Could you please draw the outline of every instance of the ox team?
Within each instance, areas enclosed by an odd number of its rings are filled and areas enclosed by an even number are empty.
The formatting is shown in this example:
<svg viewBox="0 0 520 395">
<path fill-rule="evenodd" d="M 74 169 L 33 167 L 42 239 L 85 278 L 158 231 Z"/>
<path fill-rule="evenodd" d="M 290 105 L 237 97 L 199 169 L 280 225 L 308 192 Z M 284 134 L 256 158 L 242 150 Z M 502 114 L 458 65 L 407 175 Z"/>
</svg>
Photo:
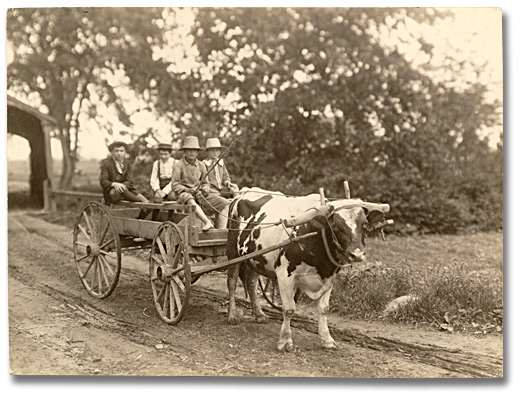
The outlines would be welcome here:
<svg viewBox="0 0 520 395">
<path fill-rule="evenodd" d="M 329 331 L 327 320 L 329 301 L 335 276 L 343 266 L 364 260 L 365 254 L 365 233 L 371 222 L 372 214 L 380 214 L 377 208 L 367 207 L 361 200 L 349 199 L 326 202 L 327 212 L 317 210 L 324 205 L 319 193 L 300 197 L 291 197 L 257 188 L 242 188 L 239 192 L 237 184 L 232 183 L 223 160 L 220 156 L 221 146 L 218 138 L 209 138 L 206 143 L 207 159 L 203 161 L 196 159 L 201 150 L 197 137 L 187 136 L 181 148 L 184 157 L 177 161 L 171 158 L 172 146 L 163 143 L 158 146 L 159 158 L 153 165 L 150 182 L 155 202 L 174 200 L 179 203 L 194 205 L 204 232 L 215 226 L 207 216 L 217 214 L 216 226 L 220 228 L 228 227 L 227 256 L 229 260 L 282 243 L 291 235 L 300 236 L 313 232 L 317 235 L 256 257 L 229 268 L 227 281 L 229 296 L 228 323 L 238 324 L 235 296 L 236 287 L 239 276 L 245 284 L 257 322 L 265 322 L 266 318 L 258 301 L 256 289 L 259 274 L 277 279 L 282 303 L 283 321 L 277 348 L 283 351 L 292 351 L 294 347 L 290 325 L 291 317 L 296 309 L 294 297 L 296 288 L 301 289 L 312 299 L 317 301 L 318 321 L 318 334 L 323 348 L 336 348 L 336 344 Z M 129 148 L 125 143 L 117 142 L 109 146 L 113 156 L 102 164 L 100 179 L 107 205 L 123 199 L 134 201 L 149 201 L 134 188 L 130 163 L 124 157 Z M 315 211 L 317 215 L 289 230 L 281 220 L 285 218 L 297 218 Z"/>
</svg>

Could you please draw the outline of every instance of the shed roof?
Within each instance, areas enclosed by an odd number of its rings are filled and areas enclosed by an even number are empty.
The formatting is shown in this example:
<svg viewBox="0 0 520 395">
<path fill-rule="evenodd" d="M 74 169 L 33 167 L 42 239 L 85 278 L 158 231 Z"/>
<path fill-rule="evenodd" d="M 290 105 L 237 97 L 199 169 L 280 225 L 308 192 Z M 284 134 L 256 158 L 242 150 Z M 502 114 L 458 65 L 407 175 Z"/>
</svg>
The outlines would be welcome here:
<svg viewBox="0 0 520 395">
<path fill-rule="evenodd" d="M 15 107 L 28 113 L 32 115 L 41 120 L 46 121 L 56 126 L 56 121 L 51 115 L 45 114 L 41 112 L 35 108 L 28 105 L 16 99 L 11 96 L 7 95 L 7 105 Z"/>
</svg>

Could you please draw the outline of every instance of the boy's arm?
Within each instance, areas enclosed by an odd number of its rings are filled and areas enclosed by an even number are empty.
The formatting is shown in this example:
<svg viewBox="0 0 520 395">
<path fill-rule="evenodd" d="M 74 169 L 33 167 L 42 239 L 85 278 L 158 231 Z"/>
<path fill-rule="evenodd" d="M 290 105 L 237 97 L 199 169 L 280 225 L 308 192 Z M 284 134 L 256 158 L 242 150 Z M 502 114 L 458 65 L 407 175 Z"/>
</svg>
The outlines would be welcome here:
<svg viewBox="0 0 520 395">
<path fill-rule="evenodd" d="M 109 190 L 112 185 L 112 181 L 110 181 L 109 176 L 109 172 L 108 165 L 107 161 L 103 161 L 101 164 L 100 169 L 100 173 L 99 180 L 101 187 L 102 185 L 103 190 Z"/>
<path fill-rule="evenodd" d="M 123 184 L 127 186 L 128 189 L 133 188 L 134 184 L 133 173 L 133 167 L 128 161 L 129 165 L 128 170 L 124 182 L 123 180 Z"/>
<path fill-rule="evenodd" d="M 178 194 L 185 191 L 188 191 L 189 188 L 188 188 L 182 184 L 182 166 L 180 161 L 174 165 L 172 172 L 172 176 L 171 181 L 169 185 L 170 186 L 172 191 L 176 194 Z"/>
<path fill-rule="evenodd" d="M 223 169 L 222 184 L 224 186 L 229 186 L 230 183 L 231 185 L 231 179 L 229 173 L 225 164 L 223 164 L 222 169 Z"/>
<path fill-rule="evenodd" d="M 158 173 L 157 169 L 159 165 L 158 161 L 153 162 L 152 171 L 150 178 L 150 185 L 154 194 L 158 189 L 159 191 L 160 187 Z"/>
<path fill-rule="evenodd" d="M 201 180 L 200 191 L 206 194 L 210 192 L 211 186 L 211 185 L 208 179 L 208 173 L 206 165 L 203 162 L 201 167 L 200 165 L 199 168 L 201 172 Z"/>
</svg>

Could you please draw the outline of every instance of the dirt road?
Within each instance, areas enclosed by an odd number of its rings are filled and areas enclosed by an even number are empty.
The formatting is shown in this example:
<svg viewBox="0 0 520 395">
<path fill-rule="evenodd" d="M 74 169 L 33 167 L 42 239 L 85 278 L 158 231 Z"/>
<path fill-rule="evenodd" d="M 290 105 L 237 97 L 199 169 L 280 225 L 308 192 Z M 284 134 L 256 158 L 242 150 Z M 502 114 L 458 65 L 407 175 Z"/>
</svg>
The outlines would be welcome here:
<svg viewBox="0 0 520 395">
<path fill-rule="evenodd" d="M 8 270 L 10 369 L 14 375 L 105 375 L 214 376 L 371 377 L 500 377 L 502 373 L 502 338 L 497 336 L 482 338 L 425 331 L 408 327 L 349 321 L 331 315 L 331 331 L 340 346 L 338 351 L 324 351 L 319 346 L 316 321 L 311 310 L 305 308 L 293 322 L 293 338 L 297 347 L 293 353 L 281 353 L 275 349 L 281 322 L 279 313 L 271 309 L 266 309 L 271 319 L 267 324 L 256 324 L 245 307 L 243 321 L 239 326 L 229 326 L 226 321 L 226 306 L 225 273 L 210 273 L 196 283 L 190 297 L 190 305 L 184 318 L 177 326 L 168 326 L 160 320 L 153 305 L 147 272 L 147 261 L 131 255 L 124 255 L 121 277 L 114 293 L 106 299 L 98 300 L 88 295 L 79 281 L 72 255 L 70 230 L 62 226 L 50 224 L 33 215 L 22 212 L 9 212 L 8 217 Z"/>
</svg>

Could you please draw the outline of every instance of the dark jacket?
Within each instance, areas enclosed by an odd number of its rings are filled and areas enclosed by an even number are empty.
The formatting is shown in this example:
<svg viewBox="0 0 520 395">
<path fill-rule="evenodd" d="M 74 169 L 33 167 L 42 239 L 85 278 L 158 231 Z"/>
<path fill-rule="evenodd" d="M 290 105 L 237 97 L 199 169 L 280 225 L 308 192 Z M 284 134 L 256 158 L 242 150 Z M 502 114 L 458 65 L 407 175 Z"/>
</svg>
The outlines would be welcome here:
<svg viewBox="0 0 520 395">
<path fill-rule="evenodd" d="M 105 201 L 108 204 L 112 203 L 109 194 L 112 182 L 116 182 L 125 184 L 129 191 L 135 194 L 138 193 L 134 186 L 132 167 L 128 159 L 124 159 L 123 164 L 123 170 L 122 174 L 118 172 L 114 159 L 111 157 L 102 161 L 100 168 L 100 172 L 99 181 L 102 188 Z"/>
</svg>

